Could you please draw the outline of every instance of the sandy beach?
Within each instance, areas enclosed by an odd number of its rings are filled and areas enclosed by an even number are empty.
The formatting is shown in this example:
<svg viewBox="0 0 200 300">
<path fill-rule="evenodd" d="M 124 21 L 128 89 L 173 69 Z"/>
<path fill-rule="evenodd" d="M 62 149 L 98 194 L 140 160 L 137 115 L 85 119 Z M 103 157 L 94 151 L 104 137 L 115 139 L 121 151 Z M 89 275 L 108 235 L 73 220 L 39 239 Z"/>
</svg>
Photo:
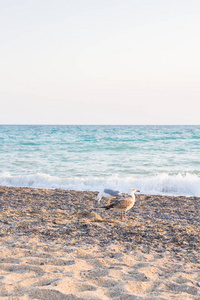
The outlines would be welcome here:
<svg viewBox="0 0 200 300">
<path fill-rule="evenodd" d="M 188 197 L 156 196 L 137 194 L 135 206 L 127 213 L 128 220 L 125 222 L 120 220 L 120 214 L 100 208 L 96 200 L 97 192 L 66 191 L 58 189 L 52 190 L 6 187 L 0 187 L 0 299 L 105 299 L 146 299 L 150 300 L 175 299 L 181 300 L 188 299 L 200 299 L 200 261 L 199 210 L 200 198 L 194 197 Z M 106 204 L 105 198 L 100 204 Z"/>
</svg>

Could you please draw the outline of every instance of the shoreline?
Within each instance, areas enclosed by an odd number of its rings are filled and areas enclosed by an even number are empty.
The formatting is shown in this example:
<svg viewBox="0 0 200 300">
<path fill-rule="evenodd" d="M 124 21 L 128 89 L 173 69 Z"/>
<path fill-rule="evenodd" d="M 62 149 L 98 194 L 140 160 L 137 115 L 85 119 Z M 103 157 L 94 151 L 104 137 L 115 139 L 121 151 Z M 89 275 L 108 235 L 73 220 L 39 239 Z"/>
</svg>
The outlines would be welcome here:
<svg viewBox="0 0 200 300">
<path fill-rule="evenodd" d="M 200 299 L 200 264 L 198 259 L 200 246 L 199 229 L 199 197 L 148 195 L 137 194 L 135 206 L 127 213 L 128 222 L 121 221 L 119 213 L 105 211 L 99 208 L 96 198 L 97 192 L 76 191 L 72 190 L 27 188 L 11 187 L 0 186 L 0 299 L 123 299 Z"/>
</svg>

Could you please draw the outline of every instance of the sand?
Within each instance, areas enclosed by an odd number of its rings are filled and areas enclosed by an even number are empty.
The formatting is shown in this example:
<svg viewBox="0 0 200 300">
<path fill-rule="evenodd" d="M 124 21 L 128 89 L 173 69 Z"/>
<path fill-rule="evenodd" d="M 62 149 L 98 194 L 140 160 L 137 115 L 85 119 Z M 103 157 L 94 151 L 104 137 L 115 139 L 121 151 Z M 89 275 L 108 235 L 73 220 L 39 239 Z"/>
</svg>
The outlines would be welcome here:
<svg viewBox="0 0 200 300">
<path fill-rule="evenodd" d="M 175 299 L 200 299 L 200 266 L 199 251 L 200 247 L 199 226 L 199 210 L 200 198 L 194 197 L 176 197 L 166 196 L 136 195 L 136 202 L 133 208 L 127 214 L 128 222 L 120 221 L 120 214 L 99 208 L 96 198 L 97 193 L 91 192 L 70 191 L 4 187 L 0 187 L 0 299 L 95 299 L 146 299 L 150 300 Z M 103 198 L 100 205 L 106 203 Z"/>
</svg>

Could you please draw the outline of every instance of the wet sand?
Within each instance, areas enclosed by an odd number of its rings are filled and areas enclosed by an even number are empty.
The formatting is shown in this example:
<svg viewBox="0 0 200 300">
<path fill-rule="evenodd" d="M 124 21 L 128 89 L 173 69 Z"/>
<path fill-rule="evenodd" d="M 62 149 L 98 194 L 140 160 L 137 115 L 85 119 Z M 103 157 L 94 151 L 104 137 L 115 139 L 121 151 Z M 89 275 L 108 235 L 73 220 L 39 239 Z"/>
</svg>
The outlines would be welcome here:
<svg viewBox="0 0 200 300">
<path fill-rule="evenodd" d="M 128 222 L 120 221 L 120 214 L 99 208 L 96 198 L 97 193 L 90 192 L 18 188 L 0 187 L 0 299 L 121 299 L 146 299 L 150 300 L 175 299 L 181 300 L 190 299 L 200 299 L 200 259 L 199 210 L 200 198 L 194 197 L 178 197 L 166 196 L 136 195 L 136 202 L 133 208 L 127 214 Z M 106 202 L 102 199 L 101 205 Z"/>
</svg>

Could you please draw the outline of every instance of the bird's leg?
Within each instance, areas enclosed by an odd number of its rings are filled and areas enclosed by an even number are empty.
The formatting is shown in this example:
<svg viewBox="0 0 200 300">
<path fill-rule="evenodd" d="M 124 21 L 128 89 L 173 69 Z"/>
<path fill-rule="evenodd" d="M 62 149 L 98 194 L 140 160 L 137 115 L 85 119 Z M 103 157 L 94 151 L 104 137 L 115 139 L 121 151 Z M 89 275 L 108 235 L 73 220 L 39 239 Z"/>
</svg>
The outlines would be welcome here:
<svg viewBox="0 0 200 300">
<path fill-rule="evenodd" d="M 125 213 L 125 222 L 127 220 L 126 215 L 126 210 Z"/>
<path fill-rule="evenodd" d="M 110 198 L 107 202 L 107 205 L 110 205 L 111 200 Z"/>
<path fill-rule="evenodd" d="M 121 215 L 123 221 L 123 210 L 122 212 L 122 217 Z"/>
</svg>

